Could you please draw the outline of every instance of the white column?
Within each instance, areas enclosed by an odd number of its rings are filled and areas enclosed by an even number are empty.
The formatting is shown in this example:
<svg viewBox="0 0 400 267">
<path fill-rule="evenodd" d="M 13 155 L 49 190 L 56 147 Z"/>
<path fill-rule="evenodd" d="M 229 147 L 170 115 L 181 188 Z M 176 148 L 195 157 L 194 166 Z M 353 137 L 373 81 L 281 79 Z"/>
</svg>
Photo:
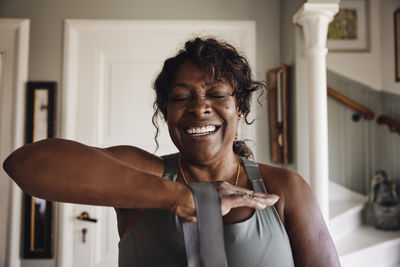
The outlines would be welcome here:
<svg viewBox="0 0 400 267">
<path fill-rule="evenodd" d="M 338 10 L 338 4 L 305 3 L 299 11 L 293 16 L 293 23 L 301 25 L 303 32 L 304 55 L 307 61 L 307 76 L 309 107 L 308 111 L 309 125 L 309 161 L 310 185 L 320 206 L 321 210 L 326 222 L 328 222 L 329 216 L 329 174 L 328 163 L 327 98 L 326 65 L 326 52 L 327 54 L 326 42 L 328 25 L 334 15 Z"/>
</svg>

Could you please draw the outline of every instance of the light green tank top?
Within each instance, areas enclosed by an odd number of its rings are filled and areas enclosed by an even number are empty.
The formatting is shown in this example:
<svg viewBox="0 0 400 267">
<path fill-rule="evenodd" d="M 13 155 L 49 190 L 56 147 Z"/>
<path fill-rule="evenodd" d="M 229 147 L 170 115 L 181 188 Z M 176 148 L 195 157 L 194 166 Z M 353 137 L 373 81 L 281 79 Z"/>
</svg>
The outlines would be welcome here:
<svg viewBox="0 0 400 267">
<path fill-rule="evenodd" d="M 239 223 L 224 225 L 224 235 L 227 258 L 229 267 L 290 267 L 294 265 L 290 243 L 285 229 L 274 206 L 261 210 L 255 210 L 254 214 L 248 219 Z M 119 246 L 119 267 L 187 267 L 182 226 L 182 222 L 179 217 L 169 211 L 156 209 L 148 209 L 137 224 L 120 239 Z M 258 165 L 252 161 L 242 158 L 246 173 L 254 191 L 267 193 L 263 180 L 258 169 Z M 163 177 L 172 181 L 176 181 L 178 170 L 178 154 L 164 156 L 166 162 L 166 166 Z"/>
</svg>

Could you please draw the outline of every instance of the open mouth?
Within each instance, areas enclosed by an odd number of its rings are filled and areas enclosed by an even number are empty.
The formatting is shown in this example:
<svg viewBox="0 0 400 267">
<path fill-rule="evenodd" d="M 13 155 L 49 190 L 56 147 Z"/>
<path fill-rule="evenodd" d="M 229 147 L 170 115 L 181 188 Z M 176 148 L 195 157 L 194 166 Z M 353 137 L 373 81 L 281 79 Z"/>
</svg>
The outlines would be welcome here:
<svg viewBox="0 0 400 267">
<path fill-rule="evenodd" d="M 201 136 L 210 134 L 218 130 L 219 126 L 211 125 L 206 125 L 208 126 L 194 127 L 190 127 L 185 129 L 185 132 L 190 135 L 193 136 Z"/>
</svg>

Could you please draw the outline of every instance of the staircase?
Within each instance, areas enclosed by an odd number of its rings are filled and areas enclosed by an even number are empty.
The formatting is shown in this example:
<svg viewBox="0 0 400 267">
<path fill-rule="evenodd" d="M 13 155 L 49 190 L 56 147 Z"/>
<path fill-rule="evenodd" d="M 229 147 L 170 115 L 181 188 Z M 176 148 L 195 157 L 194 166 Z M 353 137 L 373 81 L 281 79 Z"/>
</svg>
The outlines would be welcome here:
<svg viewBox="0 0 400 267">
<path fill-rule="evenodd" d="M 362 224 L 362 215 L 365 204 L 368 198 L 333 182 L 330 182 L 330 221 L 329 226 L 332 237 L 339 255 L 342 267 L 400 267 L 400 231 L 386 231 L 378 230 L 371 226 Z"/>
</svg>

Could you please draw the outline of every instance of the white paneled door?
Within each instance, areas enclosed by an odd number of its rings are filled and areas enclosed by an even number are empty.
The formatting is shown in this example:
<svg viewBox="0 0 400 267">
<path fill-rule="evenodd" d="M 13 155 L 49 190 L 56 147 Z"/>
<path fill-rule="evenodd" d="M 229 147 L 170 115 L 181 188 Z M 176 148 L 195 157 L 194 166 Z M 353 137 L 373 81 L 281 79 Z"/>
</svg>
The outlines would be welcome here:
<svg viewBox="0 0 400 267">
<path fill-rule="evenodd" d="M 151 152 L 155 150 L 154 134 L 155 130 L 151 122 L 154 94 L 151 86 L 155 77 L 162 67 L 163 61 L 168 57 L 174 55 L 186 40 L 196 35 L 212 35 L 231 42 L 244 52 L 253 66 L 255 59 L 255 23 L 250 21 L 114 21 L 66 20 L 65 27 L 62 120 L 62 137 L 75 140 L 90 145 L 103 147 L 123 144 L 137 146 Z M 82 205 L 62 204 L 60 215 L 60 232 L 59 267 L 84 267 L 117 266 L 118 239 L 115 213 L 113 208 Z M 161 124 L 160 147 L 156 153 L 160 155 L 177 151 L 169 138 L 165 124 Z M 91 218 L 97 219 L 96 223 L 75 219 L 83 212 L 87 212 Z M 254 139 L 255 134 L 242 128 L 242 136 Z"/>
<path fill-rule="evenodd" d="M 3 162 L 10 153 L 24 144 L 25 87 L 28 77 L 29 37 L 29 27 L 30 23 L 28 19 L 9 19 L 1 18 L 0 21 L 0 162 Z M 0 170 L 0 266 L 15 267 L 20 267 L 21 263 L 20 257 L 21 237 L 22 192 L 19 188 L 8 176 L 2 168 Z"/>
</svg>

